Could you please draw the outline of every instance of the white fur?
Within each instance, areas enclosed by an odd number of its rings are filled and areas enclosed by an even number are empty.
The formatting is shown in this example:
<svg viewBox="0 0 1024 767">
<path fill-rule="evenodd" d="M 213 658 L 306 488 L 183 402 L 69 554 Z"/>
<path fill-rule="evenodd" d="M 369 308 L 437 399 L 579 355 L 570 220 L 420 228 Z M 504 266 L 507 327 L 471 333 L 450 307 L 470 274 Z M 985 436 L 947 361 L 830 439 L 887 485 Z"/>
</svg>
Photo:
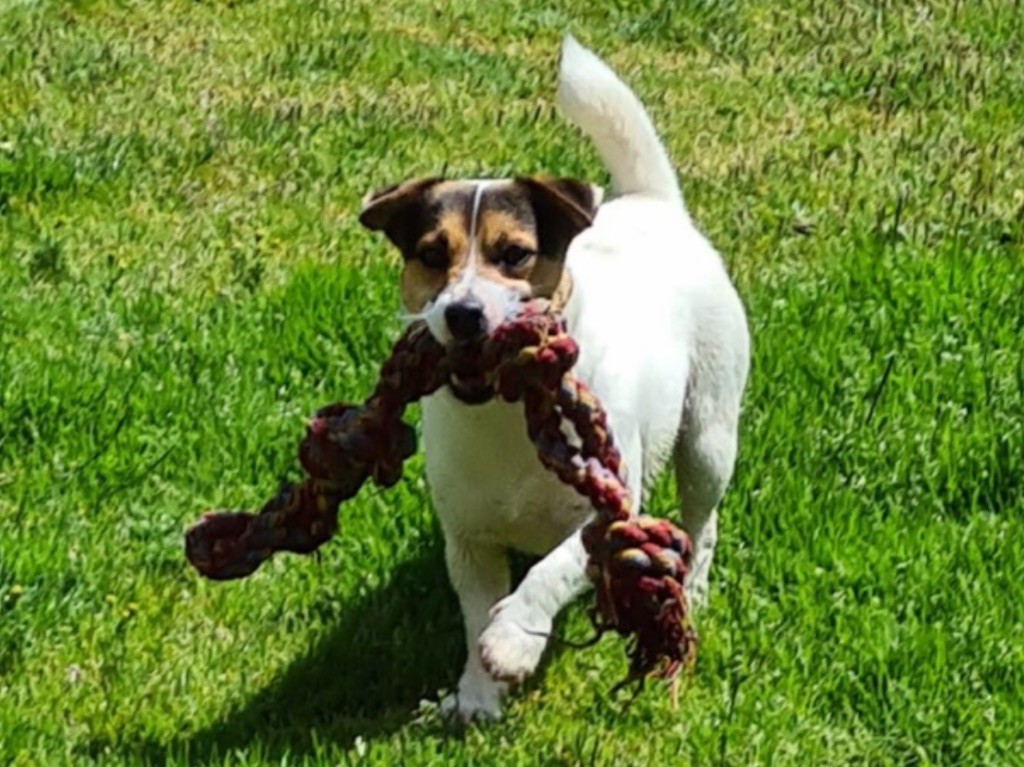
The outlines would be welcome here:
<svg viewBox="0 0 1024 767">
<path fill-rule="evenodd" d="M 628 468 L 630 489 L 638 499 L 645 483 L 674 458 L 683 524 L 695 542 L 695 567 L 686 588 L 694 601 L 703 601 L 717 534 L 716 506 L 732 474 L 737 445 L 737 422 L 749 364 L 749 341 L 744 309 L 715 250 L 690 222 L 669 160 L 638 98 L 597 57 L 567 37 L 560 69 L 559 103 L 563 111 L 590 136 L 611 172 L 619 196 L 602 205 L 592 226 L 572 241 L 566 260 L 575 287 L 564 313 L 582 352 L 574 373 L 587 382 L 603 403 Z M 592 511 L 584 500 L 542 467 L 527 436 L 521 406 L 496 402 L 474 407 L 460 403 L 446 388 L 423 402 L 427 475 L 445 535 L 447 566 L 463 610 L 469 657 L 456 694 L 445 707 L 462 718 L 496 717 L 508 683 L 521 681 L 536 669 L 558 610 L 586 587 L 584 551 L 578 533 Z M 543 556 L 511 595 L 505 551 L 511 548 Z"/>
</svg>

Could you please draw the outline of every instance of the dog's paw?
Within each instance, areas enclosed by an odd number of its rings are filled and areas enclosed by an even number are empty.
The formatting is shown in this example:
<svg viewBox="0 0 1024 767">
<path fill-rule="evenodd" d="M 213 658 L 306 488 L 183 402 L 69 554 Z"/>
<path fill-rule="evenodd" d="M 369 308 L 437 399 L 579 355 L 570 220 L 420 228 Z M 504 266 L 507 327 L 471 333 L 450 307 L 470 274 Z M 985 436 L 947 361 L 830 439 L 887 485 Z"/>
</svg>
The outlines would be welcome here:
<svg viewBox="0 0 1024 767">
<path fill-rule="evenodd" d="M 491 611 L 491 621 L 479 639 L 479 649 L 483 666 L 494 679 L 512 683 L 519 683 L 534 672 L 540 662 L 552 625 L 548 616 L 524 608 L 514 595 L 497 603 Z"/>
<path fill-rule="evenodd" d="M 485 722 L 501 720 L 501 699 L 506 689 L 504 685 L 496 684 L 488 679 L 485 684 L 471 685 L 460 685 L 459 691 L 445 696 L 440 703 L 440 714 L 449 723 L 466 725 L 475 722 Z"/>
</svg>

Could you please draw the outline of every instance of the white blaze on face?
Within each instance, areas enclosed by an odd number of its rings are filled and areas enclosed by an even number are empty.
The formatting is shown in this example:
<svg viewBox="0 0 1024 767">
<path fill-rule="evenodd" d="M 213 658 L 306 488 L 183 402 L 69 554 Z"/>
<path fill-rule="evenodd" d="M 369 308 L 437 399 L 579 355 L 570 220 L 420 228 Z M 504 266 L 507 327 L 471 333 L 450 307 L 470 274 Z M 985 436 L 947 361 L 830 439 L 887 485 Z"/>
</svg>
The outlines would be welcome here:
<svg viewBox="0 0 1024 767">
<path fill-rule="evenodd" d="M 479 268 L 479 260 L 478 225 L 480 205 L 485 188 L 490 185 L 489 182 L 478 182 L 474 194 L 470 223 L 469 245 L 470 249 L 463 274 L 453 287 L 455 300 L 458 300 L 468 294 Z"/>
</svg>

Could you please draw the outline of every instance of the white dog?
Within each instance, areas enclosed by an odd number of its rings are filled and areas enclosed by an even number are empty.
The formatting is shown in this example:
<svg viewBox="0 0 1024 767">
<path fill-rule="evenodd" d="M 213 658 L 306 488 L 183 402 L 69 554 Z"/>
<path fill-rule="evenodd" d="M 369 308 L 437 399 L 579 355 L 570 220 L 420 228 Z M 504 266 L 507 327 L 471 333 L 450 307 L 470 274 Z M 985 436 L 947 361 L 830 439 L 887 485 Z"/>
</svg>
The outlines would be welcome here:
<svg viewBox="0 0 1024 767">
<path fill-rule="evenodd" d="M 602 400 L 629 471 L 628 482 L 635 499 L 670 459 L 675 467 L 682 523 L 694 542 L 696 559 L 686 589 L 694 602 L 704 601 L 717 535 L 717 505 L 733 472 L 740 405 L 749 366 L 749 340 L 744 309 L 717 253 L 690 221 L 672 166 L 642 105 L 628 87 L 595 55 L 567 36 L 563 46 L 558 97 L 559 108 L 590 137 L 610 170 L 616 198 L 601 205 L 601 190 L 576 180 L 531 178 L 479 181 L 413 180 L 368 196 L 359 220 L 372 230 L 383 230 L 404 255 L 401 294 L 408 312 L 425 319 L 436 338 L 447 345 L 477 340 L 513 313 L 526 297 L 544 296 L 561 308 L 582 351 L 575 372 Z M 508 684 L 521 681 L 536 669 L 557 612 L 588 586 L 579 531 L 592 512 L 585 500 L 543 468 L 526 433 L 522 405 L 496 402 L 478 381 L 455 380 L 422 403 L 427 476 L 445 536 L 447 568 L 464 616 L 469 656 L 455 695 L 445 702 L 445 710 L 462 718 L 497 717 Z M 510 594 L 508 548 L 543 557 Z"/>
</svg>

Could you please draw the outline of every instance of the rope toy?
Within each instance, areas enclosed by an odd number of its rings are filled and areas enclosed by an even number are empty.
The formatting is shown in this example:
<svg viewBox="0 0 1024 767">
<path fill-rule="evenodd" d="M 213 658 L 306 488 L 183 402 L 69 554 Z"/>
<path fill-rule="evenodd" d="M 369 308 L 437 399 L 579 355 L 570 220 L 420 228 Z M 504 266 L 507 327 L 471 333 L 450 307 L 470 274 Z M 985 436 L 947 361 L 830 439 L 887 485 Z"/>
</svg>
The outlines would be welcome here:
<svg viewBox="0 0 1024 767">
<path fill-rule="evenodd" d="M 534 302 L 479 344 L 447 349 L 435 340 L 422 322 L 410 326 L 393 348 L 374 391 L 362 406 L 335 404 L 317 411 L 298 450 L 307 479 L 285 487 L 256 514 L 227 511 L 209 512 L 185 533 L 186 557 L 202 576 L 221 581 L 248 576 L 277 551 L 311 553 L 337 532 L 339 503 L 353 496 L 370 477 L 378 486 L 390 487 L 400 479 L 403 461 L 415 452 L 414 430 L 401 420 L 406 406 L 444 386 L 452 376 L 485 381 L 491 392 L 507 402 L 523 401 L 528 433 L 543 465 L 590 500 L 597 514 L 582 530 L 582 540 L 589 557 L 587 572 L 596 589 L 596 604 L 590 615 L 599 636 L 610 629 L 630 639 L 628 682 L 642 683 L 649 676 L 671 679 L 696 656 L 697 637 L 688 616 L 683 584 L 693 553 L 686 533 L 665 520 L 633 515 L 630 493 L 623 479 L 624 468 L 601 405 L 584 383 L 570 374 L 579 350 L 560 317 Z M 579 447 L 571 444 L 562 427 L 568 421 L 579 438 Z"/>
</svg>

